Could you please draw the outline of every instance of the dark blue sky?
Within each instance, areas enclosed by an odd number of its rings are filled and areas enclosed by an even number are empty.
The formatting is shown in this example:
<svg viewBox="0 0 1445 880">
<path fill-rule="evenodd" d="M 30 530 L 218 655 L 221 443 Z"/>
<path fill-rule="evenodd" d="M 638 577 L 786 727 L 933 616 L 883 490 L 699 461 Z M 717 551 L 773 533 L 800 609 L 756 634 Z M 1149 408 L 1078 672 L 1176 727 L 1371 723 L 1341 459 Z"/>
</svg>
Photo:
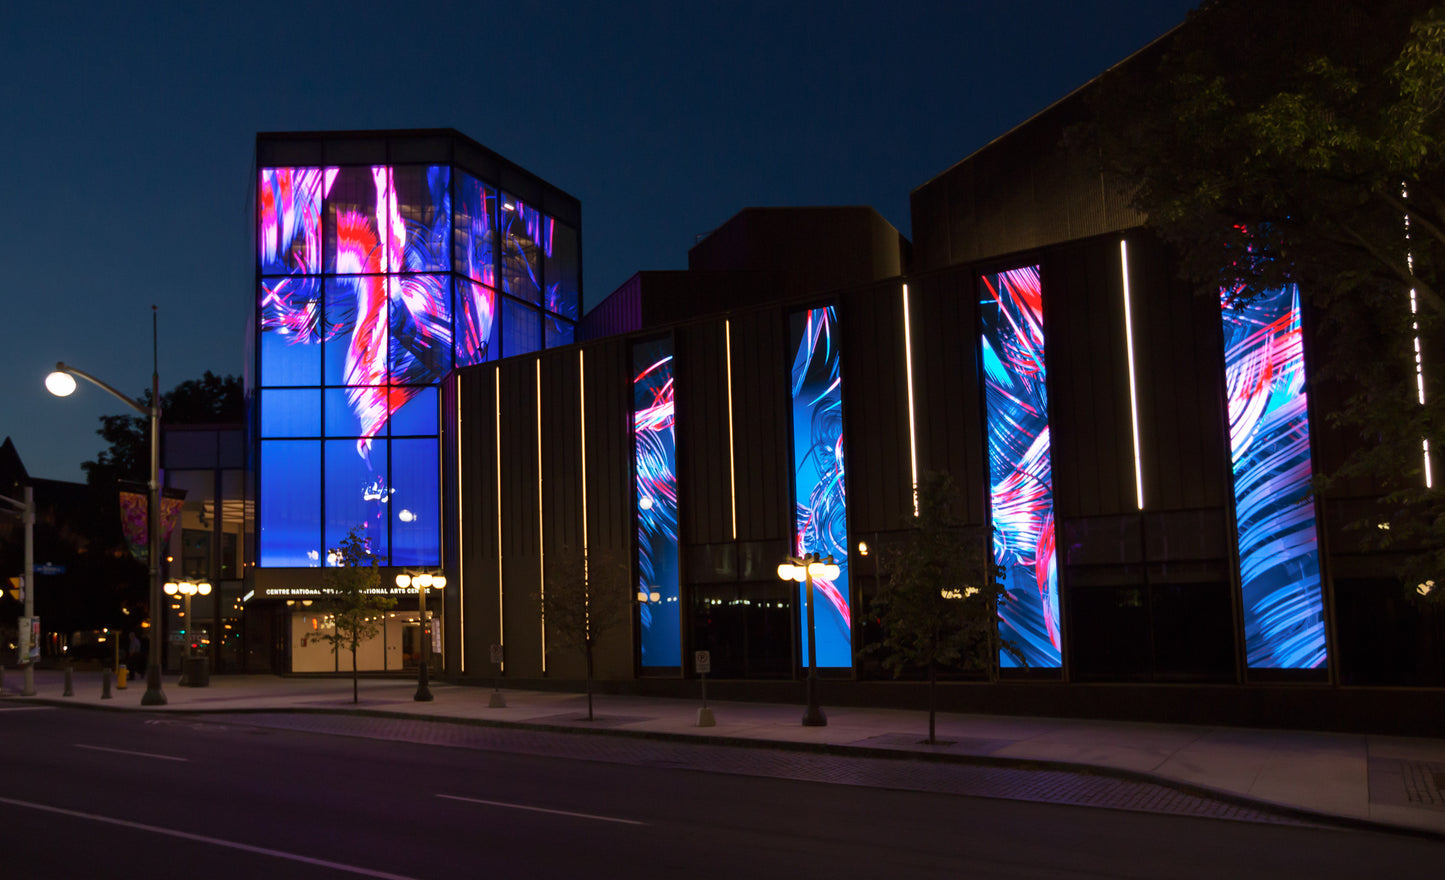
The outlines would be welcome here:
<svg viewBox="0 0 1445 880">
<path fill-rule="evenodd" d="M 368 2 L 122 3 L 53 1 L 0 4 L 0 243 L 7 319 L 0 396 L 0 436 L 10 435 L 33 476 L 81 481 L 80 463 L 101 451 L 97 418 L 125 408 L 93 386 L 64 401 L 45 394 L 42 378 L 60 359 L 137 396 L 151 381 L 150 304 L 160 305 L 162 389 L 209 371 L 240 374 L 253 276 L 249 198 L 256 131 L 454 127 L 578 197 L 583 204 L 584 294 L 590 307 L 640 269 L 682 269 L 694 240 L 749 205 L 868 204 L 910 236 L 908 192 L 1182 21 L 1197 0 L 957 0 L 953 2 L 538 2 L 378 3 Z"/>
</svg>

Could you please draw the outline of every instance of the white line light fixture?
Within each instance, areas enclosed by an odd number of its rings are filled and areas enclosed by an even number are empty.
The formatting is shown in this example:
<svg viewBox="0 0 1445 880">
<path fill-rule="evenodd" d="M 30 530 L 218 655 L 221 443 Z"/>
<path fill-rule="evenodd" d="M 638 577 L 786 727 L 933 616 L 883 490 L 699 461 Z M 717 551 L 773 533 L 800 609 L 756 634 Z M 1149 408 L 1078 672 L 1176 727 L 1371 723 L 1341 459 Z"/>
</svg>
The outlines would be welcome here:
<svg viewBox="0 0 1445 880">
<path fill-rule="evenodd" d="M 1140 449 L 1137 386 L 1132 326 L 1130 277 L 1128 260 L 1127 241 L 1121 238 L 1120 249 L 1123 285 L 1123 298 L 1129 378 L 1131 423 L 1136 487 L 1137 504 L 1139 511 L 1144 509 L 1144 496 L 1142 480 L 1142 467 Z"/>
</svg>

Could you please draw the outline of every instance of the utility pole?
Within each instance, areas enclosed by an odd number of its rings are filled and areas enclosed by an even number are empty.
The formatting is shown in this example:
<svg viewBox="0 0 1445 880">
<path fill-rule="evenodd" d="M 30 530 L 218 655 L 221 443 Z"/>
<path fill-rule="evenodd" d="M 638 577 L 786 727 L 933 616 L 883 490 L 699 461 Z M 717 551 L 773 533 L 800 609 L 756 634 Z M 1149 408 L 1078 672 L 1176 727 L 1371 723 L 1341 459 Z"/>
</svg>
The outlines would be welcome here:
<svg viewBox="0 0 1445 880">
<path fill-rule="evenodd" d="M 24 527 L 24 569 L 23 573 L 24 611 L 23 615 L 29 626 L 34 617 L 34 594 L 35 588 L 33 542 L 33 532 L 35 520 L 35 510 L 32 486 L 27 485 L 23 487 L 23 502 L 1 495 L 0 500 L 14 507 L 20 514 Z M 28 658 L 28 649 L 25 656 L 17 658 L 23 665 L 23 696 L 35 696 L 34 663 Z M 31 632 L 21 633 L 20 644 L 27 646 L 31 646 Z"/>
</svg>

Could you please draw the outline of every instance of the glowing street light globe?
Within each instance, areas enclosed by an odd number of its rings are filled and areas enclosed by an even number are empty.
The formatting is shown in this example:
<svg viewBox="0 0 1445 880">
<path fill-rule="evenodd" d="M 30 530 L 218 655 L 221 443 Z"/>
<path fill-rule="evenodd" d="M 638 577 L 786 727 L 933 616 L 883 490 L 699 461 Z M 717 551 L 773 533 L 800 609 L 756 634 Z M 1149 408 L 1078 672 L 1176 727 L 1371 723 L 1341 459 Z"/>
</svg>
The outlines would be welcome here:
<svg viewBox="0 0 1445 880">
<path fill-rule="evenodd" d="M 45 383 L 47 390 L 52 394 L 59 397 L 66 397 L 73 393 L 77 387 L 74 377 L 64 371 L 53 371 L 46 376 Z"/>
</svg>

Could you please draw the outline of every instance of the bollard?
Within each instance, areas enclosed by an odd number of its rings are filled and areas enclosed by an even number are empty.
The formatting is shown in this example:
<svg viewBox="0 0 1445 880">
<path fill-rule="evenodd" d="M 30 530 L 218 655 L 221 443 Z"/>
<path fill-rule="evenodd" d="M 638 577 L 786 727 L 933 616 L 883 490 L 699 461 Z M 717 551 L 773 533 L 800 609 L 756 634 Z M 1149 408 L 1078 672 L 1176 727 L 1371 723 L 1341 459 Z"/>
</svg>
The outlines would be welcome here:
<svg viewBox="0 0 1445 880">
<path fill-rule="evenodd" d="M 489 708 L 506 708 L 506 699 L 504 693 L 498 689 L 491 694 L 489 702 Z"/>
<path fill-rule="evenodd" d="M 4 669 L 3 664 L 0 664 L 0 694 L 3 694 L 4 688 Z"/>
<path fill-rule="evenodd" d="M 73 670 L 71 666 L 66 666 L 64 670 L 64 688 L 63 697 L 74 697 L 73 682 Z"/>
<path fill-rule="evenodd" d="M 128 670 L 124 666 L 117 668 L 116 675 L 116 685 L 117 689 L 127 689 Z"/>
<path fill-rule="evenodd" d="M 112 699 L 110 669 L 102 669 L 102 676 L 103 687 L 102 692 L 102 699 Z"/>
</svg>

